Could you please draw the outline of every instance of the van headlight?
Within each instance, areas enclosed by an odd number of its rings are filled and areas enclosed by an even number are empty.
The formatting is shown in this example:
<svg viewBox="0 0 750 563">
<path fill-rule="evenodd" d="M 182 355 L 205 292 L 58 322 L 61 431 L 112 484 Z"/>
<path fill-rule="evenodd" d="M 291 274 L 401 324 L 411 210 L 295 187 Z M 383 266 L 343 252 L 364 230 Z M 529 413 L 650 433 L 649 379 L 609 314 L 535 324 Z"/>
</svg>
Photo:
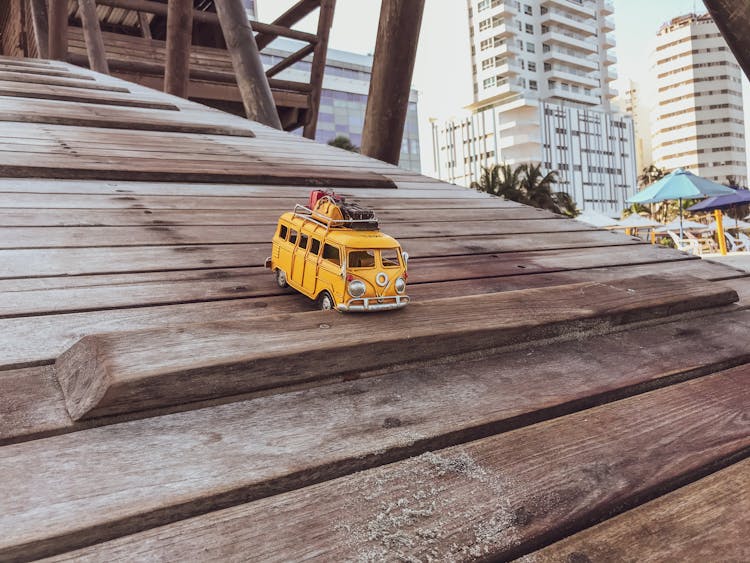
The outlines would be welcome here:
<svg viewBox="0 0 750 563">
<path fill-rule="evenodd" d="M 362 281 L 358 280 L 352 280 L 348 286 L 348 291 L 350 295 L 356 298 L 362 296 L 366 291 L 366 285 Z"/>
<path fill-rule="evenodd" d="M 406 288 L 406 282 L 403 277 L 398 277 L 395 281 L 394 285 L 397 292 L 400 294 L 404 293 L 404 292 Z"/>
</svg>

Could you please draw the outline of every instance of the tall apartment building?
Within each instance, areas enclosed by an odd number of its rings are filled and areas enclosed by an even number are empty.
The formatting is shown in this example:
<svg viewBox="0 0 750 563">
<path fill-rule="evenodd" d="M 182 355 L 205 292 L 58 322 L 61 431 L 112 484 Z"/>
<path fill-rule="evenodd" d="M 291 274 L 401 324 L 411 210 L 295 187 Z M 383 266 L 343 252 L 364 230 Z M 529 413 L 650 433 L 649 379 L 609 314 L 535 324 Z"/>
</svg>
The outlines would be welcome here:
<svg viewBox="0 0 750 563">
<path fill-rule="evenodd" d="M 688 169 L 701 176 L 723 183 L 732 175 L 741 185 L 747 185 L 747 170 L 741 76 L 740 68 L 715 24 L 709 15 L 688 14 L 674 19 L 662 26 L 658 33 L 654 64 L 657 79 L 658 101 L 653 128 L 653 154 L 656 165 L 671 171 L 677 168 Z"/>
<path fill-rule="evenodd" d="M 639 172 L 653 164 L 651 137 L 651 129 L 650 108 L 644 99 L 644 95 L 640 85 L 629 79 L 623 95 L 622 102 L 624 107 L 622 109 L 628 114 L 632 116 L 634 128 L 636 164 L 636 167 Z"/>
<path fill-rule="evenodd" d="M 556 189 L 568 192 L 581 209 L 592 209 L 615 215 L 625 206 L 625 199 L 636 190 L 635 146 L 632 118 L 613 110 L 610 101 L 618 94 L 610 84 L 617 78 L 614 69 L 613 6 L 611 0 L 468 0 L 474 95 L 470 117 L 433 125 L 433 148 L 440 177 L 464 185 L 478 178 L 482 167 L 502 163 L 514 165 L 525 162 L 541 163 L 546 170 L 557 170 L 559 179 Z"/>
</svg>

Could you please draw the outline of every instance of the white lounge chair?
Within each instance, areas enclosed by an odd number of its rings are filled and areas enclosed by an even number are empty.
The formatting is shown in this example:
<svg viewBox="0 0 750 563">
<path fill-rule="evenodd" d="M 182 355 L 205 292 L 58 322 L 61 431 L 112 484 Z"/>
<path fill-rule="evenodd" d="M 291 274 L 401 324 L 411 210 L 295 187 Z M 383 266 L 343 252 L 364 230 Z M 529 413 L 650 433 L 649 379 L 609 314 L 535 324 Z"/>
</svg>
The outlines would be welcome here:
<svg viewBox="0 0 750 563">
<path fill-rule="evenodd" d="M 738 236 L 739 240 L 743 243 L 745 251 L 749 251 L 750 253 L 750 237 L 744 233 L 739 231 Z"/>
<path fill-rule="evenodd" d="M 700 255 L 702 251 L 700 243 L 696 240 L 685 239 L 681 239 L 677 234 L 673 232 L 668 230 L 667 233 L 672 239 L 677 249 L 684 252 L 689 252 L 695 255 Z"/>
<path fill-rule="evenodd" d="M 729 251 L 732 252 L 736 252 L 744 250 L 747 250 L 747 248 L 742 240 L 737 239 L 727 232 L 724 232 L 725 237 L 730 246 Z"/>
</svg>

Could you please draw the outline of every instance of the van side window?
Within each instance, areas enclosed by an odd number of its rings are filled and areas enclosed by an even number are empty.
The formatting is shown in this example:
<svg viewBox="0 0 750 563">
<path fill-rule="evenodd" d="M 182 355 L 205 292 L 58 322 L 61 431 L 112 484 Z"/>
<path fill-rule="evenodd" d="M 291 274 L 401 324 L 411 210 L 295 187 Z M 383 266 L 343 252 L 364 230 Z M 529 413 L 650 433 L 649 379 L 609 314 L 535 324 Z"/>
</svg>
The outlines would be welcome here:
<svg viewBox="0 0 750 563">
<path fill-rule="evenodd" d="M 321 242 L 320 240 L 313 238 L 312 238 L 310 250 L 310 253 L 314 255 L 319 255 Z"/>
<path fill-rule="evenodd" d="M 292 229 L 290 231 L 289 241 L 292 245 L 296 244 L 298 234 L 296 230 Z"/>
<path fill-rule="evenodd" d="M 308 236 L 305 234 L 300 234 L 299 249 L 304 250 L 308 249 L 307 248 L 308 242 Z"/>
<path fill-rule="evenodd" d="M 283 225 L 281 225 L 279 229 L 279 238 L 286 240 L 287 234 L 288 234 L 288 230 L 287 226 Z"/>
<path fill-rule="evenodd" d="M 340 258 L 339 249 L 335 247 L 325 243 L 323 251 L 323 258 L 332 262 L 337 265 L 341 265 Z"/>
</svg>

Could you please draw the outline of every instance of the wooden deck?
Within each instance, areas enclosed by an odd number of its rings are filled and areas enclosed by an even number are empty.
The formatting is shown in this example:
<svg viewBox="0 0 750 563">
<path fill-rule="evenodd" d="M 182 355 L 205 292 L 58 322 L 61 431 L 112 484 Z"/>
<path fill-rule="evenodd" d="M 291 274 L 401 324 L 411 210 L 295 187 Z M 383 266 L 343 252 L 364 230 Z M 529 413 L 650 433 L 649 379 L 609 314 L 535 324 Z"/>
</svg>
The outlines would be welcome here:
<svg viewBox="0 0 750 563">
<path fill-rule="evenodd" d="M 0 443 L 0 560 L 270 560 L 507 560 L 521 557 L 528 561 L 689 560 L 750 560 L 750 346 L 750 278 L 746 273 L 455 186 L 274 130 L 136 85 L 58 62 L 2 59 L 0 63 Z M 397 237 L 409 254 L 409 291 L 413 304 L 398 312 L 362 316 L 320 312 L 302 295 L 279 289 L 263 266 L 276 220 L 317 185 L 336 186 L 337 192 L 376 210 L 384 231 Z"/>
</svg>

